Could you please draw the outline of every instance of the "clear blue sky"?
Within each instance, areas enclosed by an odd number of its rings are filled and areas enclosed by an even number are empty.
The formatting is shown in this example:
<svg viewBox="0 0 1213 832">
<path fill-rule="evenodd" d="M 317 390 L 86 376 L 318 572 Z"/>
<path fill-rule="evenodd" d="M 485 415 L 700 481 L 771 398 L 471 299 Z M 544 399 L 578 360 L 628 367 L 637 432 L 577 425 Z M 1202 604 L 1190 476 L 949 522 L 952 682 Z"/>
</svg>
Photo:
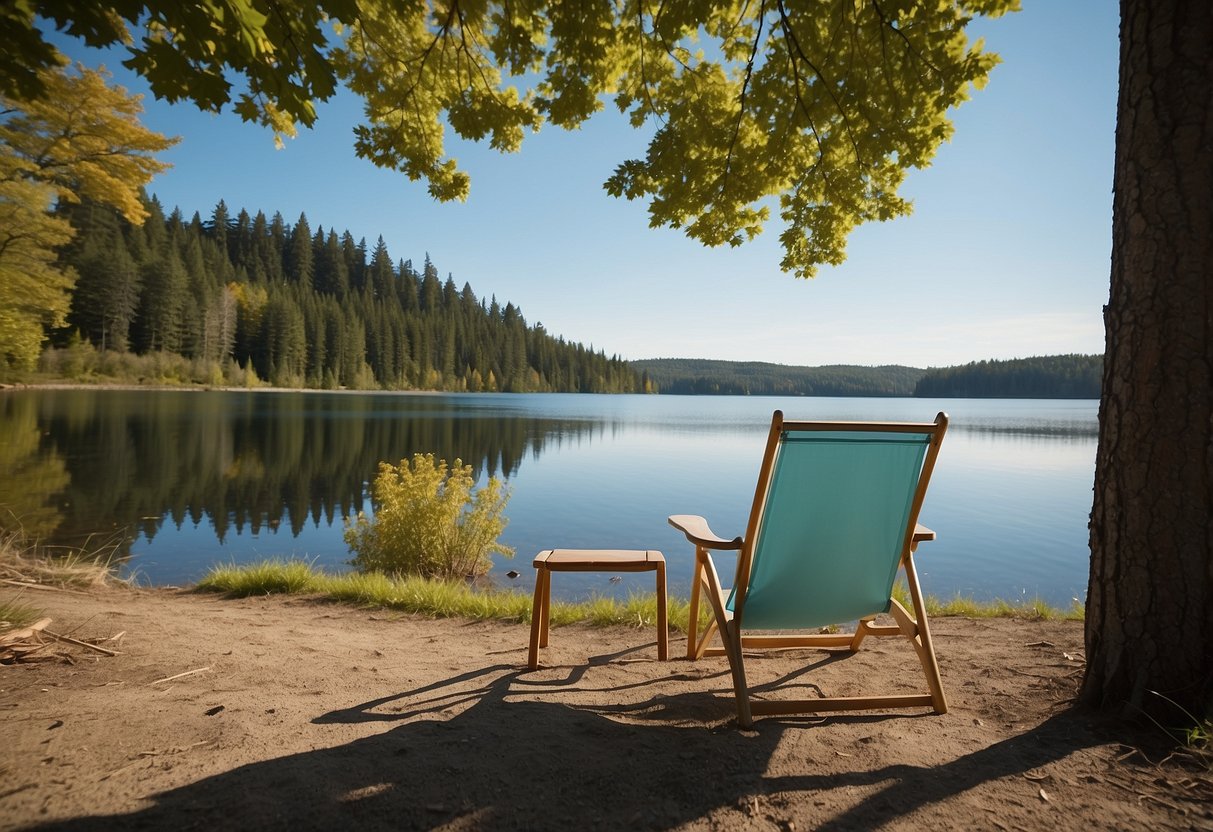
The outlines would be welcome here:
<svg viewBox="0 0 1213 832">
<path fill-rule="evenodd" d="M 779 271 L 778 220 L 759 239 L 738 249 L 707 249 L 671 229 L 649 229 L 645 204 L 611 199 L 600 186 L 620 161 L 643 154 L 646 136 L 629 128 L 611 105 L 578 132 L 549 127 L 525 140 L 521 153 L 509 156 L 451 140 L 447 147 L 472 176 L 472 194 L 465 204 L 436 204 L 420 184 L 354 157 L 350 132 L 359 115 L 359 99 L 347 94 L 322 107 L 317 127 L 275 151 L 272 135 L 229 114 L 215 116 L 145 98 L 145 124 L 183 140 L 163 157 L 175 166 L 149 187 L 167 207 L 208 216 L 221 198 L 232 211 L 279 211 L 290 224 L 304 211 L 314 231 L 318 224 L 373 241 L 382 234 L 393 258 L 421 262 L 428 253 L 443 276 L 520 306 L 528 322 L 625 358 L 690 357 L 816 365 L 837 363 L 942 366 L 983 359 L 1103 350 L 1101 309 L 1108 292 L 1118 16 L 1115 0 L 1024 0 L 1023 12 L 969 28 L 1003 58 L 987 86 L 953 114 L 957 132 L 928 169 L 911 173 L 902 192 L 916 203 L 912 217 L 860 228 L 850 239 L 848 262 L 806 282 Z M 106 65 L 129 91 L 147 92 L 110 54 Z M 64 42 L 71 55 L 95 66 L 104 56 Z"/>
</svg>

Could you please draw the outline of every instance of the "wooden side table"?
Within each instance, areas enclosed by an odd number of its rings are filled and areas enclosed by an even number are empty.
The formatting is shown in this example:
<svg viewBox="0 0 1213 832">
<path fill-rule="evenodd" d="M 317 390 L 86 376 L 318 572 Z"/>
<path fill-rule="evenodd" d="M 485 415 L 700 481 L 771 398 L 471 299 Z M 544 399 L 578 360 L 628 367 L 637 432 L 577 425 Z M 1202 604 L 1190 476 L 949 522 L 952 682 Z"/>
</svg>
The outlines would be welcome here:
<svg viewBox="0 0 1213 832">
<path fill-rule="evenodd" d="M 666 602 L 666 583 L 665 560 L 661 552 L 650 550 L 592 550 L 556 549 L 540 552 L 532 563 L 537 571 L 533 605 L 528 661 L 528 667 L 535 670 L 538 666 L 538 648 L 548 646 L 551 573 L 555 571 L 590 572 L 633 572 L 656 571 L 658 659 L 662 661 L 668 660 L 668 636 Z"/>
</svg>

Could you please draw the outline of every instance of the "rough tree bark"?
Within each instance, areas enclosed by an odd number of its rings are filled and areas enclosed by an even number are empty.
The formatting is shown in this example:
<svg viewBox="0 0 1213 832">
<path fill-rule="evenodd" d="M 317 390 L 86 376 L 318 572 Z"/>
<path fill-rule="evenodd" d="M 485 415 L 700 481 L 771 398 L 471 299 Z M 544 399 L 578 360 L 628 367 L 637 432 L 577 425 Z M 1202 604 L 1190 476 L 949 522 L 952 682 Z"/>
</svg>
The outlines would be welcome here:
<svg viewBox="0 0 1213 832">
<path fill-rule="evenodd" d="M 1185 719 L 1177 704 L 1198 720 L 1213 716 L 1213 314 L 1213 4 L 1208 0 L 1122 0 L 1120 70 L 1114 180 L 1111 288 L 1105 313 L 1106 349 L 1091 531 L 1092 558 L 1086 622 L 1087 668 L 1080 700 L 1097 708 L 1148 712 L 1172 726 Z"/>
</svg>

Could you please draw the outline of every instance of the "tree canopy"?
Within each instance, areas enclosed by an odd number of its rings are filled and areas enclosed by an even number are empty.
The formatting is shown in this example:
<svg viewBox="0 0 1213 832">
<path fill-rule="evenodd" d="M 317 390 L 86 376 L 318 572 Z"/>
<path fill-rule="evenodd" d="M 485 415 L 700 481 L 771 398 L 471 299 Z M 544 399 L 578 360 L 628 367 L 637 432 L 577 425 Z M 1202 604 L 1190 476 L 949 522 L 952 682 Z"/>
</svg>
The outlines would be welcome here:
<svg viewBox="0 0 1213 832">
<path fill-rule="evenodd" d="M 636 125 L 651 124 L 655 130 L 644 158 L 623 160 L 604 185 L 612 195 L 648 201 L 650 225 L 675 227 L 707 245 L 738 245 L 760 233 L 775 206 L 782 221 L 783 269 L 808 277 L 822 264 L 842 262 L 848 233 L 858 224 L 907 214 L 912 206 L 897 194 L 907 170 L 926 166 L 952 129 L 946 113 L 985 81 L 997 58 L 966 37 L 965 28 L 975 15 L 997 16 L 1018 7 L 1018 0 L 887 0 L 790 3 L 783 0 L 701 0 L 685 3 L 434 0 L 405 6 L 385 0 L 220 0 L 205 4 L 112 0 L 108 3 L 24 0 L 0 14 L 0 26 L 12 48 L 0 60 L 0 91 L 29 98 L 43 92 L 37 70 L 58 59 L 37 25 L 40 17 L 93 46 L 123 45 L 130 54 L 124 64 L 144 76 L 157 96 L 214 110 L 228 106 L 286 136 L 316 120 L 315 102 L 327 100 L 342 82 L 365 100 L 365 121 L 354 130 L 357 155 L 427 183 L 431 195 L 442 200 L 467 198 L 470 179 L 444 151 L 445 128 L 503 151 L 517 151 L 526 133 L 546 122 L 574 129 L 610 101 Z"/>
</svg>

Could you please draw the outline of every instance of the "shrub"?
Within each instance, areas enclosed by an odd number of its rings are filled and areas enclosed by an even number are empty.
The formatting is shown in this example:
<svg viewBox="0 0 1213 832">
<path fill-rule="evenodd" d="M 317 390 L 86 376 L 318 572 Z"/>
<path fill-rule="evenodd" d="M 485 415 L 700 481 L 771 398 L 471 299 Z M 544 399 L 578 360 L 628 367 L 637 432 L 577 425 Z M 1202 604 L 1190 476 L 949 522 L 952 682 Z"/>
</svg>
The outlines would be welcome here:
<svg viewBox="0 0 1213 832">
<path fill-rule="evenodd" d="M 354 556 L 352 563 L 357 569 L 399 575 L 410 574 L 447 579 L 463 579 L 481 576 L 491 568 L 490 555 L 495 552 L 511 557 L 514 551 L 497 540 L 508 521 L 501 515 L 509 496 L 500 481 L 493 477 L 473 495 L 472 469 L 457 458 L 449 469 L 445 460 L 435 461 L 433 454 L 415 454 L 411 463 L 402 459 L 398 467 L 382 462 L 372 488 L 374 518 L 367 518 L 361 511 L 354 522 L 346 521 L 345 540 Z"/>
</svg>

